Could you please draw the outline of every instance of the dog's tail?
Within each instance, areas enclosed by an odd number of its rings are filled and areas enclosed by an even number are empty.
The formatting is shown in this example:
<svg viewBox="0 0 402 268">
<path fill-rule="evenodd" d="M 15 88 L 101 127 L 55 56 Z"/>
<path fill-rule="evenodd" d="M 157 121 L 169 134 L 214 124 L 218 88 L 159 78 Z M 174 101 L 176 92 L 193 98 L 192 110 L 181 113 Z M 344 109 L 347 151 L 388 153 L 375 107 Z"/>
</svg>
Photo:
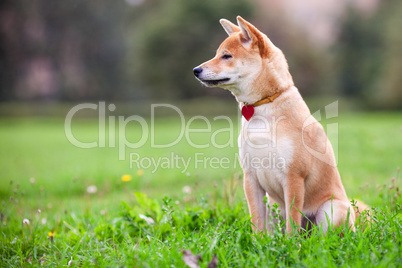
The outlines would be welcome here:
<svg viewBox="0 0 402 268">
<path fill-rule="evenodd" d="M 370 207 L 362 201 L 355 199 L 351 202 L 354 204 L 353 206 L 356 218 L 356 223 L 361 226 L 363 230 L 370 224 L 371 220 L 369 210 L 370 212 Z M 365 213 L 364 218 L 361 217 L 363 213 L 364 215 Z"/>
<path fill-rule="evenodd" d="M 368 205 L 361 201 L 356 199 L 354 199 L 354 209 L 356 217 L 356 220 L 361 215 L 363 211 L 369 210 L 371 208 Z"/>
</svg>

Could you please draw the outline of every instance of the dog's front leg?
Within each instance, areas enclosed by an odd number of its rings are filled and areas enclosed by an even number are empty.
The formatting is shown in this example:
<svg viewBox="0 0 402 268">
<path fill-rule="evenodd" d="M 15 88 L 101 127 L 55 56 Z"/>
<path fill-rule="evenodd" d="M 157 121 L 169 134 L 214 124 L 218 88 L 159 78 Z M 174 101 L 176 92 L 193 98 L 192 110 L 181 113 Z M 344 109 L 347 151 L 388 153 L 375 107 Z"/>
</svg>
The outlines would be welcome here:
<svg viewBox="0 0 402 268">
<path fill-rule="evenodd" d="M 249 211 L 252 218 L 253 228 L 256 231 L 265 231 L 266 221 L 265 223 L 266 217 L 266 204 L 264 203 L 264 199 L 266 192 L 262 188 L 255 175 L 250 175 L 245 173 L 244 178 L 244 189 L 248 203 Z"/>
<path fill-rule="evenodd" d="M 297 231 L 301 225 L 301 219 L 302 215 L 299 211 L 303 211 L 304 195 L 304 178 L 298 175 L 289 175 L 287 179 L 287 184 L 285 188 L 285 193 L 286 219 L 286 232 L 291 233 L 292 231 L 291 222 L 297 226 Z"/>
</svg>

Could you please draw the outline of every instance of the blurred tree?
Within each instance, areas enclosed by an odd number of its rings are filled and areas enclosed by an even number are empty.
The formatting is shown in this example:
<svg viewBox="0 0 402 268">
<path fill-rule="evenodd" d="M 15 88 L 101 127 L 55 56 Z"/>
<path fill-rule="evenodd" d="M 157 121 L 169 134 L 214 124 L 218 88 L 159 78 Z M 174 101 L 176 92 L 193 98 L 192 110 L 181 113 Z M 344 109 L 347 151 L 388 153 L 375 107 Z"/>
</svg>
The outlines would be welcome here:
<svg viewBox="0 0 402 268">
<path fill-rule="evenodd" d="M 124 51 L 124 41 L 122 33 L 118 31 L 120 25 L 122 21 L 120 16 L 126 5 L 123 1 L 116 3 L 104 0 L 94 1 L 47 1 L 43 0 L 27 1 L 8 0 L 2 2 L 0 12 L 0 37 L 2 41 L 0 48 L 0 82 L 0 100 L 21 99 L 62 99 L 66 100 L 89 99 L 109 99 L 115 97 L 121 89 Z"/>
<path fill-rule="evenodd" d="M 313 41 L 309 39 L 305 29 L 296 24 L 279 12 L 274 12 L 269 9 L 264 9 L 262 13 L 256 15 L 258 28 L 268 36 L 274 44 L 282 50 L 288 62 L 290 71 L 296 86 L 303 96 L 326 94 L 333 88 L 327 85 L 331 85 L 330 76 L 331 71 L 329 54 L 326 47 L 319 43 Z"/>
<path fill-rule="evenodd" d="M 146 98 L 188 98 L 214 94 L 225 94 L 223 90 L 202 88 L 192 75 L 192 68 L 213 56 L 219 44 L 227 36 L 217 21 L 222 17 L 235 21 L 236 15 L 241 15 L 255 24 L 285 53 L 297 87 L 305 95 L 328 92 L 334 80 L 338 82 L 343 94 L 356 97 L 370 107 L 387 108 L 402 108 L 401 72 L 402 66 L 402 36 L 399 31 L 402 24 L 402 2 L 397 0 L 380 0 L 378 11 L 369 17 L 350 8 L 342 24 L 339 38 L 335 46 L 337 65 L 331 65 L 326 48 L 315 44 L 306 37 L 302 29 L 293 23 L 280 12 L 265 8 L 260 13 L 253 7 L 258 1 L 240 0 L 203 0 L 176 0 L 166 1 L 158 0 L 84 1 L 80 0 L 58 1 L 35 0 L 31 1 L 15 0 L 2 0 L 0 6 L 0 101 L 21 99 L 84 100 L 140 100 Z M 275 5 L 271 2 L 263 5 Z"/>
<path fill-rule="evenodd" d="M 135 43 L 132 48 L 133 54 L 130 58 L 129 65 L 133 73 L 133 82 L 140 82 L 140 88 L 147 92 L 151 92 L 150 96 L 156 98 L 188 98 L 207 94 L 194 79 L 192 72 L 193 67 L 214 56 L 218 44 L 227 36 L 219 24 L 219 18 L 235 19 L 236 15 L 240 15 L 247 17 L 252 13 L 252 5 L 245 0 L 224 0 L 220 1 L 212 0 L 199 1 L 195 0 L 173 0 L 171 1 L 159 1 L 156 8 L 144 15 L 138 32 L 131 38 L 135 38 Z"/>
<path fill-rule="evenodd" d="M 340 37 L 337 44 L 338 66 L 338 74 L 340 86 L 344 94 L 360 98 L 368 107 L 375 108 L 402 108 L 402 37 L 400 30 L 402 23 L 402 2 L 397 0 L 385 0 L 379 2 L 379 8 L 377 12 L 370 16 L 360 13 L 353 9 L 349 10 L 342 25 Z"/>
</svg>

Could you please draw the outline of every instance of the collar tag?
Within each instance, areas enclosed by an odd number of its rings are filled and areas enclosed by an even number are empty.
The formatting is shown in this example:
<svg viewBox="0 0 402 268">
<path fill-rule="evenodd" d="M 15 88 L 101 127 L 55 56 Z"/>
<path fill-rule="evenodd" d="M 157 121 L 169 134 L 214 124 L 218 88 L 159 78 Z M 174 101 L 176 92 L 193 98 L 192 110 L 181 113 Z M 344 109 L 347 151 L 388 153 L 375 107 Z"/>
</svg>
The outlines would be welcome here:
<svg viewBox="0 0 402 268">
<path fill-rule="evenodd" d="M 254 107 L 251 105 L 244 105 L 242 108 L 242 114 L 247 121 L 249 121 L 253 115 L 254 113 Z"/>
<path fill-rule="evenodd" d="M 248 122 L 250 120 L 254 113 L 254 107 L 258 107 L 258 106 L 272 102 L 278 97 L 279 97 L 281 93 L 277 93 L 271 96 L 269 96 L 261 100 L 254 103 L 255 104 L 247 105 L 245 102 L 244 105 L 242 108 L 242 114 Z"/>
</svg>

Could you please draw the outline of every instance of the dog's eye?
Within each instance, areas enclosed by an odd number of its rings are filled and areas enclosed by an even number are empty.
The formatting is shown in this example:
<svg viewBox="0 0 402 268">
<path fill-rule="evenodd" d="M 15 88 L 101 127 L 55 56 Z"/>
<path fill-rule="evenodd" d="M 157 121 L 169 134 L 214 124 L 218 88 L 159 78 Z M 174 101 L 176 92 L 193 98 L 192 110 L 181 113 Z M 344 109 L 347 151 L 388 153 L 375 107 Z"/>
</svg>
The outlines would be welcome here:
<svg viewBox="0 0 402 268">
<path fill-rule="evenodd" d="M 227 59 L 232 58 L 232 56 L 228 54 L 226 54 L 222 56 L 222 59 Z"/>
</svg>

